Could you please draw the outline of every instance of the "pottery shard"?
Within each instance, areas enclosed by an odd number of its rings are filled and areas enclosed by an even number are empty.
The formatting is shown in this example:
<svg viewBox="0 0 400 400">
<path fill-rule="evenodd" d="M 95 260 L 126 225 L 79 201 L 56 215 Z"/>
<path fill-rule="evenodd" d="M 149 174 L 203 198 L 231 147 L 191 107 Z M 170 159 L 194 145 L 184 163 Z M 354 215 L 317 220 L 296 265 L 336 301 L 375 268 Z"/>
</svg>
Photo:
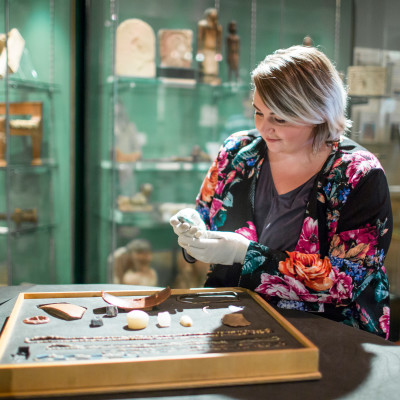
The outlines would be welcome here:
<svg viewBox="0 0 400 400">
<path fill-rule="evenodd" d="M 50 314 L 63 319 L 68 320 L 73 320 L 82 318 L 82 317 L 86 310 L 86 307 L 82 307 L 74 304 L 68 303 L 53 303 L 49 304 L 44 304 L 37 307 L 44 310 Z"/>
<path fill-rule="evenodd" d="M 251 324 L 241 313 L 234 313 L 230 314 L 227 314 L 223 316 L 222 320 L 223 324 L 228 326 L 237 327 L 247 326 Z"/>
</svg>

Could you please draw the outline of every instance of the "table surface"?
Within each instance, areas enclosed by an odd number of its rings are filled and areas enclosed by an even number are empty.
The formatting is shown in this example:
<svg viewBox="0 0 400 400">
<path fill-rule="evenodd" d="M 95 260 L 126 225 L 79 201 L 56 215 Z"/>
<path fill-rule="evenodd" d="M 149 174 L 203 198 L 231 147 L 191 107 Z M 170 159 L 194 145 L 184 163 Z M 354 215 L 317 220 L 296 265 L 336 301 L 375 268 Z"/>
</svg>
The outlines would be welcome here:
<svg viewBox="0 0 400 400">
<path fill-rule="evenodd" d="M 312 381 L 273 383 L 222 387 L 209 387 L 197 389 L 189 389 L 86 395 L 47 397 L 45 399 L 63 399 L 68 400 L 85 399 L 89 400 L 134 399 L 153 399 L 176 400 L 190 399 L 197 400 L 225 400 L 282 399 L 286 400 L 297 399 L 352 399 L 362 400 L 369 399 L 398 399 L 400 391 L 400 347 L 377 336 L 309 313 L 290 310 L 279 310 L 281 314 L 315 344 L 320 349 L 320 370 L 323 379 Z M 0 288 L 0 328 L 2 328 L 11 312 L 19 292 L 47 292 L 148 289 L 141 287 L 125 285 L 97 284 L 85 284 L 83 285 L 45 285 L 11 286 Z"/>
</svg>

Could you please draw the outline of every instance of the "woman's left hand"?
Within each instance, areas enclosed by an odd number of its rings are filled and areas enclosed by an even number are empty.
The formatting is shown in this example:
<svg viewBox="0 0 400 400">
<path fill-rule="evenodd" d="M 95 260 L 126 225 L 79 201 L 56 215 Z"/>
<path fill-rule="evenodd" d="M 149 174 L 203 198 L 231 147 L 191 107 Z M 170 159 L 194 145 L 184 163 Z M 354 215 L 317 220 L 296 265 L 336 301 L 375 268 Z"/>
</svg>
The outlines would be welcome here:
<svg viewBox="0 0 400 400">
<path fill-rule="evenodd" d="M 185 249 L 189 255 L 200 261 L 207 263 L 229 265 L 236 263 L 243 263 L 246 255 L 250 240 L 240 234 L 232 232 L 208 231 L 198 231 L 193 237 L 185 236 L 179 236 L 178 241 L 179 245 Z"/>
</svg>

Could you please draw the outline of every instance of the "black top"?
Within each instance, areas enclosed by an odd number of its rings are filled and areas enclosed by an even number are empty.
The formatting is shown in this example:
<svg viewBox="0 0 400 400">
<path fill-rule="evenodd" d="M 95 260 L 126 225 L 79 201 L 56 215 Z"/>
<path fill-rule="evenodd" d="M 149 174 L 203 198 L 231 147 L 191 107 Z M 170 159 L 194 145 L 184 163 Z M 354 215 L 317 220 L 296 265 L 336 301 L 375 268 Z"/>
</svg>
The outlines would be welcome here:
<svg viewBox="0 0 400 400">
<path fill-rule="evenodd" d="M 276 190 L 271 172 L 270 164 L 267 156 L 262 166 L 257 183 L 255 197 L 255 223 L 259 243 L 274 249 L 285 251 L 294 251 L 297 244 L 304 220 L 304 216 L 308 199 L 316 177 L 315 175 L 303 184 L 289 192 L 279 195 Z"/>
</svg>

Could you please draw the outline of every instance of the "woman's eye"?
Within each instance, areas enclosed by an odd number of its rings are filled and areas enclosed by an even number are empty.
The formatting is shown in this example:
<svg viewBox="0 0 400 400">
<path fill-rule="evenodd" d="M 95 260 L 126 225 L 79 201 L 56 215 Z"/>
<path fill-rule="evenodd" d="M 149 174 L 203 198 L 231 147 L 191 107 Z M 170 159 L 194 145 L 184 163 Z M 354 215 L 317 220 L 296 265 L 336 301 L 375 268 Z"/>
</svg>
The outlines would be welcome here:
<svg viewBox="0 0 400 400">
<path fill-rule="evenodd" d="M 274 118 L 276 123 L 282 124 L 286 122 L 287 121 L 282 119 L 276 118 Z"/>
<path fill-rule="evenodd" d="M 258 111 L 257 111 L 255 111 L 255 115 L 260 116 L 264 115 L 260 112 Z"/>
</svg>

